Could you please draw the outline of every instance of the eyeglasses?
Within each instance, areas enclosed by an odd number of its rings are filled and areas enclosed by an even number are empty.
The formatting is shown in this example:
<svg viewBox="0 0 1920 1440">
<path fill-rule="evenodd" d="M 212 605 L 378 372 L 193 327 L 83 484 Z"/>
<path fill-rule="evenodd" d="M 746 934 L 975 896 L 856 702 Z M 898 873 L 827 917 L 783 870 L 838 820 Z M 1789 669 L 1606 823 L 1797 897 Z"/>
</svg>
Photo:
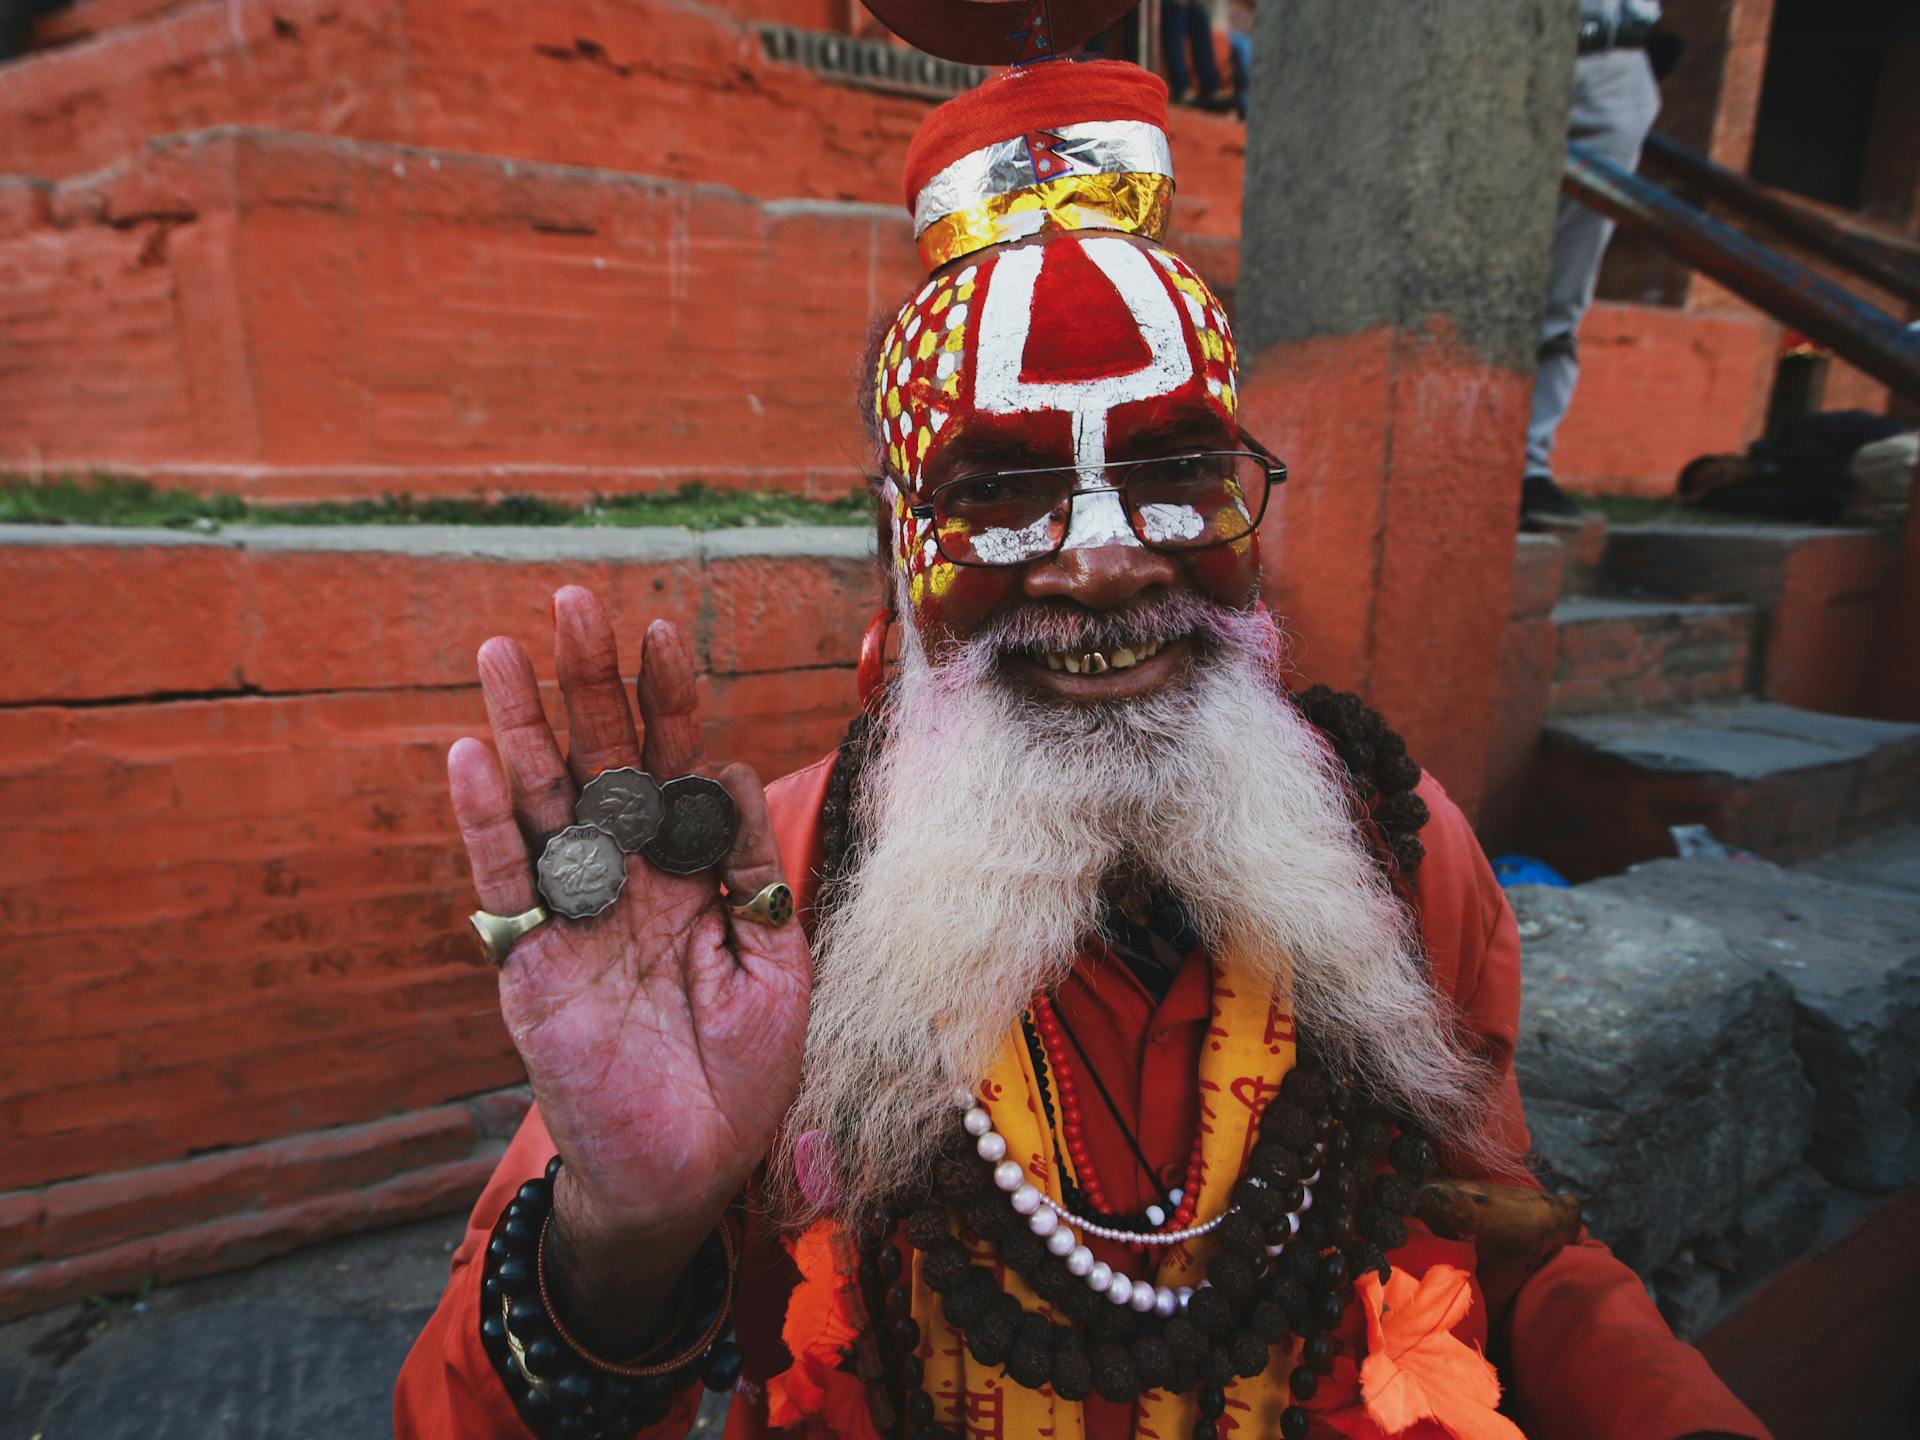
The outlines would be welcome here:
<svg viewBox="0 0 1920 1440">
<path fill-rule="evenodd" d="M 1107 492 L 1117 495 L 1134 538 L 1154 551 L 1182 553 L 1231 544 L 1253 533 L 1263 517 L 1272 487 L 1287 480 L 1287 466 L 1271 455 L 1242 451 L 1207 451 L 1107 464 L 1102 473 L 1115 484 L 1081 488 L 1082 470 L 1072 466 L 969 474 L 941 483 L 909 511 L 917 519 L 933 521 L 933 535 L 941 556 L 954 565 L 987 568 L 1023 565 L 1060 553 L 1071 529 L 1073 506 L 1078 499 Z"/>
</svg>

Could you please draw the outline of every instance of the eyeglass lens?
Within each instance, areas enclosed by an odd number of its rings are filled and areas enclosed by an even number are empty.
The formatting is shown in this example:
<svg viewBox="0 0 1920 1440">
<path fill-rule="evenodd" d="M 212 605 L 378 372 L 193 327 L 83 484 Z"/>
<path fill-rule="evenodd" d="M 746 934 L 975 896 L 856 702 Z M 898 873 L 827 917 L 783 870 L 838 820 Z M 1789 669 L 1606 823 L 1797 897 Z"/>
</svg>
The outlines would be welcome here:
<svg viewBox="0 0 1920 1440">
<path fill-rule="evenodd" d="M 1242 539 L 1259 523 L 1268 484 L 1268 463 L 1252 454 L 1213 453 L 1127 463 L 1110 467 L 1108 479 L 1116 482 L 1135 537 L 1157 550 L 1204 549 Z M 1080 473 L 1074 468 L 968 476 L 940 487 L 934 494 L 936 532 L 941 551 L 955 563 L 992 566 L 1017 564 L 1056 552 L 1065 541 Z"/>
</svg>

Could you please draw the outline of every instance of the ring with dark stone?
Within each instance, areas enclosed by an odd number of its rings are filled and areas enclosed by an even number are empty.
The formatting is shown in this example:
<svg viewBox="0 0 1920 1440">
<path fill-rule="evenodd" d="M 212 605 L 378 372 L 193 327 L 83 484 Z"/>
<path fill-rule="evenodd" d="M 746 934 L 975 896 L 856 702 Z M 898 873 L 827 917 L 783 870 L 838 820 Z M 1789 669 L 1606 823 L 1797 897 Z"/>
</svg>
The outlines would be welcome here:
<svg viewBox="0 0 1920 1440">
<path fill-rule="evenodd" d="M 689 876 L 714 867 L 730 852 L 738 831 L 738 812 L 730 793 L 715 780 L 697 776 L 685 776 L 670 780 L 660 787 L 664 815 L 660 828 L 642 850 L 647 860 L 664 872 Z"/>
<path fill-rule="evenodd" d="M 625 854 L 638 853 L 658 832 L 665 812 L 660 788 L 651 776 L 633 767 L 620 767 L 600 772 L 584 785 L 574 809 L 575 819 L 581 824 L 595 826 L 611 835 Z"/>
<path fill-rule="evenodd" d="M 578 920 L 601 914 L 617 900 L 626 882 L 626 857 L 612 835 L 592 825 L 577 824 L 561 830 L 547 840 L 536 867 L 538 889 L 550 910 L 569 919 Z"/>
</svg>

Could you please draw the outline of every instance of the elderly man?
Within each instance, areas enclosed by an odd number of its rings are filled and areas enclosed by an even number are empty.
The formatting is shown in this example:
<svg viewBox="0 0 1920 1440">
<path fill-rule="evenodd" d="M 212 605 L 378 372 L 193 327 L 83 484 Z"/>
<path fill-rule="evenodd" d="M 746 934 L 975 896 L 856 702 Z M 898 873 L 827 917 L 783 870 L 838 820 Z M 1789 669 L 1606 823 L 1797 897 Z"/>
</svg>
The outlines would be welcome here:
<svg viewBox="0 0 1920 1440">
<path fill-rule="evenodd" d="M 897 678 L 881 688 L 877 624 L 861 665 L 869 704 L 836 754 L 771 785 L 702 753 L 691 656 L 671 624 L 652 625 L 639 663 L 637 732 L 606 616 L 584 590 L 555 596 L 555 652 L 570 749 L 549 732 L 527 656 L 503 639 L 479 655 L 496 750 L 465 739 L 449 755 L 452 794 L 501 978 L 501 1009 L 538 1101 L 473 1214 L 446 1296 L 400 1377 L 395 1418 L 401 1436 L 680 1434 L 701 1382 L 734 1390 L 730 1435 L 989 1437 L 1664 1437 L 1765 1432 L 1664 1327 L 1635 1277 L 1591 1240 L 1533 1249 L 1517 1271 L 1417 1218 L 1437 1170 L 1524 1200 L 1526 1135 L 1510 1060 L 1519 1002 L 1514 921 L 1460 813 L 1352 697 L 1282 687 L 1279 630 L 1258 602 L 1258 524 L 1285 469 L 1239 428 L 1228 321 L 1204 281 L 1157 240 L 1171 192 L 1162 84 L 1130 66 L 1104 62 L 1019 69 L 936 111 L 909 154 L 909 191 L 930 279 L 875 339 L 868 399 L 888 581 L 903 629 Z"/>
</svg>

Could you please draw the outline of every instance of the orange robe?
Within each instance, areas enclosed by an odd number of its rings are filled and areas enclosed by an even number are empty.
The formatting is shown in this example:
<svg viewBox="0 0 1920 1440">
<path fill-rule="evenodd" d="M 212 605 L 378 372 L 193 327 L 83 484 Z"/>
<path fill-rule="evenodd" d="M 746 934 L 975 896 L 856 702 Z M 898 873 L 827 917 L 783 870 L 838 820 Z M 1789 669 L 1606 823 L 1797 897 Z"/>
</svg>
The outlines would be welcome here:
<svg viewBox="0 0 1920 1440">
<path fill-rule="evenodd" d="M 1719 1382 L 1697 1351 L 1672 1336 L 1637 1277 L 1597 1241 L 1587 1238 L 1562 1250 L 1526 1282 L 1496 1335 L 1478 1298 L 1453 1332 L 1472 1345 L 1496 1344 L 1510 1409 L 1531 1440 L 1669 1440 L 1707 1432 L 1766 1440 L 1767 1430 Z M 1419 789 L 1431 812 L 1414 898 L 1433 980 L 1500 1076 L 1492 1130 L 1516 1156 L 1527 1153 L 1528 1138 L 1512 1062 L 1520 995 L 1520 946 L 1512 914 L 1463 815 L 1429 776 Z M 1126 968 L 1096 945 L 1088 950 L 1057 998 L 1156 1168 L 1183 1168 L 1198 1118 L 1197 1066 L 1209 1011 L 1207 966 L 1194 956 L 1157 1003 Z M 527 1436 L 479 1341 L 478 1316 L 482 1252 L 495 1220 L 520 1184 L 542 1172 L 554 1149 L 537 1109 L 531 1110 L 473 1211 L 443 1299 L 405 1362 L 394 1396 L 398 1440 L 462 1440 Z M 753 1385 L 786 1366 L 780 1335 L 792 1273 L 773 1247 L 748 1245 L 735 1320 L 748 1382 L 729 1410 L 728 1440 L 778 1436 L 822 1440 L 827 1430 L 771 1430 Z M 770 786 L 768 798 L 785 869 L 803 906 L 811 895 L 823 849 L 818 819 L 832 757 Z M 1154 1199 L 1117 1126 L 1083 1096 L 1085 1133 L 1111 1203 L 1138 1210 Z M 1418 1276 L 1436 1263 L 1473 1269 L 1471 1247 L 1434 1237 L 1415 1221 L 1408 1244 L 1392 1256 L 1395 1266 Z M 1087 1440 L 1128 1440 L 1132 1410 L 1091 1397 L 1085 1405 Z M 692 1391 L 648 1438 L 684 1435 L 699 1396 Z M 1355 1304 L 1338 1332 L 1351 1355 L 1362 1324 Z M 1129 1251 L 1102 1256 L 1122 1263 Z"/>
</svg>

